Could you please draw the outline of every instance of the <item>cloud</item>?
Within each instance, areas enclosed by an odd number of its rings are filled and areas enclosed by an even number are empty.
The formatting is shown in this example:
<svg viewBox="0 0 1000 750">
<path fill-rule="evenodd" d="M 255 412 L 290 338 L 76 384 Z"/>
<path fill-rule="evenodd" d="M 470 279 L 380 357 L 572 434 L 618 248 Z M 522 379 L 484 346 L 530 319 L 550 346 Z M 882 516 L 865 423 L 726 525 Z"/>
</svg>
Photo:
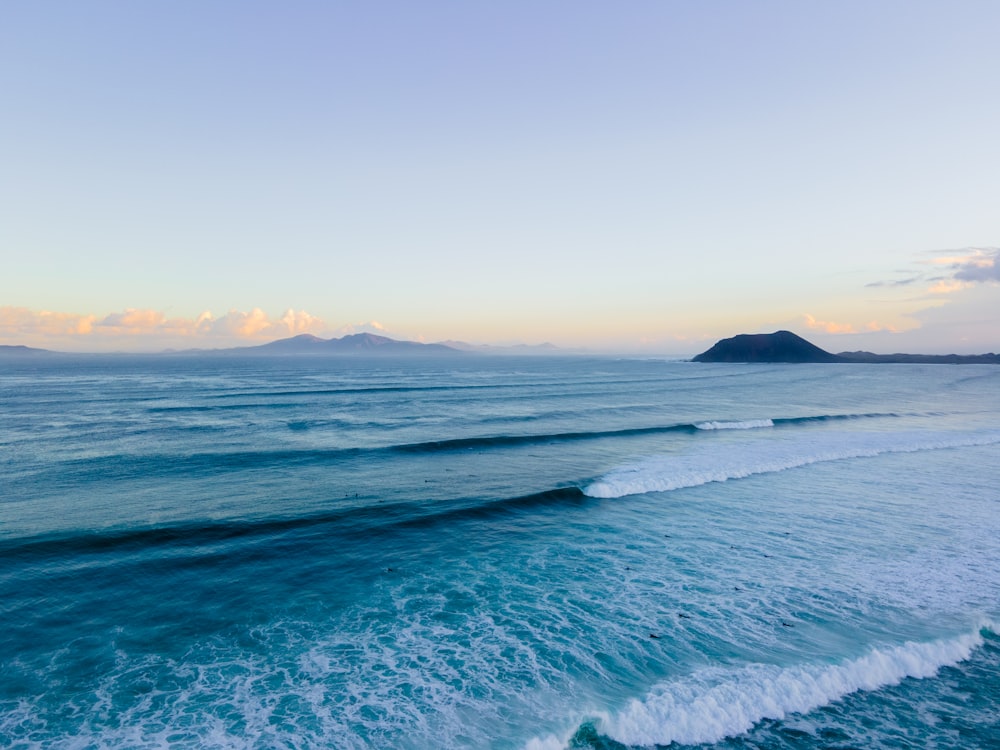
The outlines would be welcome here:
<svg viewBox="0 0 1000 750">
<path fill-rule="evenodd" d="M 959 262 L 954 276 L 956 280 L 971 282 L 1000 282 L 1000 249 L 995 248 L 988 250 L 978 250 L 972 255 Z"/>
<path fill-rule="evenodd" d="M 815 317 L 809 314 L 804 314 L 805 325 L 809 328 L 815 330 L 821 330 L 827 333 L 834 334 L 839 334 L 852 333 L 856 332 L 852 324 L 848 324 L 817 320 Z"/>
<path fill-rule="evenodd" d="M 897 327 L 871 324 L 867 330 L 859 330 L 854 339 L 860 346 L 876 351 L 920 351 L 974 353 L 996 349 L 997 313 L 1000 296 L 1000 248 L 983 246 L 924 252 L 913 260 L 918 273 L 908 273 L 899 269 L 897 281 L 876 281 L 865 287 L 900 288 L 884 293 L 876 302 L 880 307 L 879 317 L 891 316 Z M 808 318 L 809 327 L 825 333 L 846 330 L 839 325 Z M 888 338 L 883 332 L 894 334 Z"/>
<path fill-rule="evenodd" d="M 267 331 L 273 329 L 275 325 L 260 308 L 254 308 L 248 312 L 231 310 L 220 318 L 216 319 L 208 311 L 200 316 L 202 330 L 206 335 L 235 337 L 240 338 L 254 338 Z"/>
<path fill-rule="evenodd" d="M 818 330 L 830 334 L 838 335 L 845 334 L 855 334 L 861 332 L 894 332 L 898 329 L 890 325 L 885 325 L 873 320 L 863 325 L 860 329 L 849 323 L 840 323 L 828 321 L 822 321 L 809 314 L 804 314 L 803 319 L 805 324 L 809 329 Z"/>
<path fill-rule="evenodd" d="M 878 281 L 869 283 L 864 286 L 868 287 L 897 287 L 908 286 L 923 280 L 923 277 L 919 276 L 914 276 L 905 279 L 885 281 Z"/>
<path fill-rule="evenodd" d="M 377 321 L 369 321 L 345 325 L 336 330 L 336 334 L 340 336 L 361 333 L 371 333 L 388 336 L 387 328 Z"/>
<path fill-rule="evenodd" d="M 946 267 L 951 272 L 929 289 L 932 293 L 939 294 L 951 293 L 979 283 L 1000 283 L 1000 248 L 966 248 L 958 251 L 943 251 L 947 254 L 932 258 L 926 262 L 931 265 Z"/>
<path fill-rule="evenodd" d="M 164 313 L 153 310 L 130 309 L 120 313 L 113 313 L 106 316 L 96 325 L 102 326 L 127 329 L 137 331 L 155 329 L 164 325 L 166 318 Z"/>
<path fill-rule="evenodd" d="M 967 288 L 972 285 L 967 282 L 951 279 L 942 279 L 937 281 L 928 288 L 929 294 L 940 295 L 951 294 Z"/>
<path fill-rule="evenodd" d="M 271 319 L 261 308 L 254 308 L 248 312 L 236 310 L 231 310 L 217 319 L 208 310 L 202 313 L 191 323 L 197 335 L 209 337 L 223 337 L 245 339 L 267 340 L 305 333 L 320 334 L 327 328 L 323 320 L 303 310 L 287 309 L 279 319 Z"/>
<path fill-rule="evenodd" d="M 231 310 L 217 319 L 208 310 L 193 318 L 170 318 L 161 310 L 132 308 L 99 316 L 31 310 L 27 308 L 0 307 L 0 336 L 7 340 L 27 343 L 34 346 L 51 347 L 68 346 L 72 349 L 98 349 L 121 346 L 145 348 L 219 346 L 264 342 L 302 333 L 323 333 L 326 327 L 324 321 L 304 311 L 287 309 L 280 318 L 274 319 L 258 307 L 248 311 Z"/>
<path fill-rule="evenodd" d="M 281 318 L 280 322 L 287 330 L 289 334 L 295 335 L 321 329 L 324 327 L 323 321 L 305 311 L 296 311 L 292 309 L 288 309 Z"/>
<path fill-rule="evenodd" d="M 927 258 L 917 261 L 920 265 L 933 267 L 936 271 L 932 274 L 926 272 L 895 280 L 881 280 L 867 283 L 865 288 L 893 288 L 923 284 L 927 293 L 935 296 L 948 295 L 966 289 L 975 284 L 993 284 L 1000 283 L 1000 248 L 989 247 L 936 251 L 927 254 Z"/>
<path fill-rule="evenodd" d="M 95 315 L 84 315 L 46 311 L 33 311 L 24 307 L 0 307 L 0 333 L 6 336 L 16 337 L 25 336 L 69 336 L 90 334 L 97 319 Z"/>
</svg>

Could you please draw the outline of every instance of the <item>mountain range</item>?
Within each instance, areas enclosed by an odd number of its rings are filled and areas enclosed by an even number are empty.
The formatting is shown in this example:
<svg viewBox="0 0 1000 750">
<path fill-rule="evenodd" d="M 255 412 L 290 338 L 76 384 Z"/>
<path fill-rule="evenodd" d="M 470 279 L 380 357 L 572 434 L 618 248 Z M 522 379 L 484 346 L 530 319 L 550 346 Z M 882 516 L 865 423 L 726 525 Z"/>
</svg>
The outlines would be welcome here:
<svg viewBox="0 0 1000 750">
<path fill-rule="evenodd" d="M 324 339 L 311 334 L 301 334 L 260 345 L 213 349 L 168 350 L 163 354 L 214 356 L 238 355 L 293 356 L 303 355 L 406 356 L 460 356 L 471 353 L 496 354 L 553 354 L 562 352 L 552 344 L 501 346 L 477 345 L 456 341 L 429 343 L 399 340 L 371 333 L 356 333 L 337 338 Z M 0 345 L 0 355 L 25 356 L 65 353 L 19 345 Z"/>
<path fill-rule="evenodd" d="M 204 349 L 172 350 L 163 354 L 210 356 L 242 355 L 285 356 L 315 355 L 358 356 L 462 356 L 468 354 L 529 354 L 542 355 L 590 353 L 576 350 L 562 350 L 550 344 L 503 346 L 475 345 L 454 341 L 425 344 L 420 342 L 398 340 L 371 333 L 357 333 L 327 340 L 307 333 L 259 345 L 208 350 Z M 829 353 L 794 333 L 782 330 L 767 334 L 742 334 L 719 341 L 708 350 L 691 358 L 695 362 L 846 363 L 989 364 L 1000 364 L 1000 355 L 993 353 L 974 355 L 875 354 L 864 351 Z M 63 354 L 59 352 L 20 345 L 0 345 L 0 356 L 25 356 Z"/>
</svg>

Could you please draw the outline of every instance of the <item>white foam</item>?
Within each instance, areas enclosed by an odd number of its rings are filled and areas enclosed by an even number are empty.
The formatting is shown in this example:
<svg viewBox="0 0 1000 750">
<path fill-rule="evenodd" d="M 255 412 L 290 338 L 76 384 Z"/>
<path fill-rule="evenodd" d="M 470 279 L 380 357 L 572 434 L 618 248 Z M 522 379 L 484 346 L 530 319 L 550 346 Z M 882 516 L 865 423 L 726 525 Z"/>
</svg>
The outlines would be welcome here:
<svg viewBox="0 0 1000 750">
<path fill-rule="evenodd" d="M 571 735 L 564 738 L 560 738 L 555 735 L 548 735 L 544 737 L 530 739 L 524 747 L 524 750 L 566 750 L 571 740 Z"/>
<path fill-rule="evenodd" d="M 598 498 L 615 498 L 642 493 L 667 491 L 795 468 L 819 462 L 877 456 L 883 454 L 986 445 L 1000 443 L 1000 430 L 976 433 L 957 432 L 947 433 L 923 433 L 829 432 L 782 438 L 759 439 L 738 444 L 712 445 L 695 444 L 683 453 L 651 457 L 612 471 L 584 489 L 584 494 Z"/>
<path fill-rule="evenodd" d="M 775 423 L 770 419 L 762 419 L 758 420 L 734 421 L 709 421 L 695 424 L 695 427 L 700 430 L 740 430 L 773 427 Z"/>
<path fill-rule="evenodd" d="M 906 678 L 925 678 L 934 676 L 939 669 L 968 659 L 973 650 L 983 644 L 983 637 L 978 630 L 953 639 L 924 643 L 908 642 L 900 646 L 876 649 L 857 659 L 830 665 L 805 665 L 786 667 L 757 664 L 734 670 L 710 669 L 695 674 L 685 680 L 658 685 L 643 700 L 632 700 L 621 712 L 598 719 L 597 729 L 600 733 L 626 745 L 654 745 L 714 743 L 746 732 L 764 719 L 782 719 L 791 714 L 808 712 L 859 691 L 870 691 L 897 684 Z"/>
</svg>

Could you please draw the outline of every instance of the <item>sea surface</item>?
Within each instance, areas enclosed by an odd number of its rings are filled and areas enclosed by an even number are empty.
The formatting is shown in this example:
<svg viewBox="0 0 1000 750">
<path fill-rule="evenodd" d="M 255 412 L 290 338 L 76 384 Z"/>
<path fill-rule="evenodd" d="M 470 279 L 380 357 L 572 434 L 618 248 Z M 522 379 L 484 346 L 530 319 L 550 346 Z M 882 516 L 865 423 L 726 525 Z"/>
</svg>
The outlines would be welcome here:
<svg viewBox="0 0 1000 750">
<path fill-rule="evenodd" d="M 998 748 L 1000 738 L 1000 367 L 973 365 L 750 365 L 578 357 L 468 357 L 432 359 L 266 358 L 171 356 L 8 358 L 0 362 L 0 746 L 7 748 L 509 748 L 515 750 L 674 748 Z"/>
</svg>

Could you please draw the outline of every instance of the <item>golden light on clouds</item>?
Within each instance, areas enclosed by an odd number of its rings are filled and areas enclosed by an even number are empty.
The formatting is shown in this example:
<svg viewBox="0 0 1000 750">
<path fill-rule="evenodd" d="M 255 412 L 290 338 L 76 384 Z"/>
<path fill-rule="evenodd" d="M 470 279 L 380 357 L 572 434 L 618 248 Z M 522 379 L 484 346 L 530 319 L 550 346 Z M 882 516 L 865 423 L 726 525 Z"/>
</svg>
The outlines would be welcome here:
<svg viewBox="0 0 1000 750">
<path fill-rule="evenodd" d="M 806 313 L 803 317 L 806 327 L 812 330 L 818 330 L 830 334 L 853 334 L 861 332 L 897 332 L 897 328 L 891 325 L 872 320 L 865 324 L 857 326 L 851 323 L 845 323 L 819 320 L 812 315 Z"/>
<path fill-rule="evenodd" d="M 127 340 L 131 344 L 148 341 L 151 346 L 225 346 L 243 343 L 261 343 L 283 337 L 305 333 L 321 334 L 327 326 L 323 320 L 303 310 L 289 309 L 275 319 L 258 307 L 248 311 L 232 310 L 217 318 L 208 310 L 193 318 L 176 317 L 170 319 L 162 310 L 130 308 L 100 317 L 94 315 L 32 310 L 27 307 L 0 307 L 0 335 L 36 346 L 64 345 L 77 343 L 83 348 Z"/>
<path fill-rule="evenodd" d="M 932 284 L 928 289 L 929 294 L 941 295 L 951 294 L 971 286 L 971 283 L 950 279 L 943 279 Z"/>
<path fill-rule="evenodd" d="M 87 335 L 91 333 L 97 317 L 93 315 L 81 315 L 43 310 L 35 311 L 21 307 L 0 307 L 0 331 L 7 335 L 22 334 L 45 336 Z"/>
</svg>

